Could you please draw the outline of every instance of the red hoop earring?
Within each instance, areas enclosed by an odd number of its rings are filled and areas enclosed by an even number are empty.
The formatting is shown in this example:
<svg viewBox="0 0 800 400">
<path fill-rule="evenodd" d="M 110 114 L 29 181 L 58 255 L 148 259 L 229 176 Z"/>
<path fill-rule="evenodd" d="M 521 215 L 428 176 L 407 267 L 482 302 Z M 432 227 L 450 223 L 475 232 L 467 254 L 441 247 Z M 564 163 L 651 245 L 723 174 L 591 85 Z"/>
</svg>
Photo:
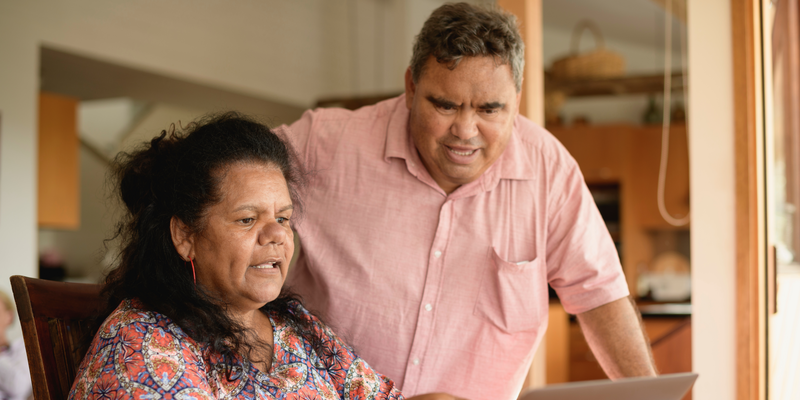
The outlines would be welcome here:
<svg viewBox="0 0 800 400">
<path fill-rule="evenodd" d="M 192 265 L 193 280 L 196 286 L 196 280 L 195 267 L 192 259 L 190 259 L 191 267 Z"/>
</svg>

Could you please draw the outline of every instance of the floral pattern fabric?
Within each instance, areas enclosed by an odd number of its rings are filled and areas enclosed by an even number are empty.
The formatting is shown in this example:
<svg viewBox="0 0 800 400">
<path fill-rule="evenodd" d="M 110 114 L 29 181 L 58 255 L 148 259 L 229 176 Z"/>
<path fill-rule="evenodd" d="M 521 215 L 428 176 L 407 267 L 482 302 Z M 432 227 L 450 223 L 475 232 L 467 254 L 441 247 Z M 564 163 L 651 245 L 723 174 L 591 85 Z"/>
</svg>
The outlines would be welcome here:
<svg viewBox="0 0 800 400">
<path fill-rule="evenodd" d="M 166 316 L 145 310 L 137 300 L 126 300 L 107 318 L 96 335 L 81 365 L 69 396 L 70 399 L 250 399 L 404 399 L 392 381 L 374 371 L 327 327 L 299 305 L 294 311 L 303 317 L 310 319 L 331 350 L 330 355 L 317 355 L 312 346 L 276 315 L 268 314 L 274 330 L 273 358 L 269 373 L 263 373 L 241 356 L 226 364 L 221 355 L 194 341 Z"/>
</svg>

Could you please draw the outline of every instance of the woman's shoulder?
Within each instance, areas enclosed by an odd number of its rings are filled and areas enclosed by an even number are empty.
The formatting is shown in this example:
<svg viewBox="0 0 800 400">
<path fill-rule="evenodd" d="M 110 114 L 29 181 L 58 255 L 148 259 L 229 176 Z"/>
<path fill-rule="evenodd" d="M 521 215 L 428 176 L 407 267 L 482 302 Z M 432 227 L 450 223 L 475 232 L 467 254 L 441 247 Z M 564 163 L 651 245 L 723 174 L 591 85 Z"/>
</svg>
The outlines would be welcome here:
<svg viewBox="0 0 800 400">
<path fill-rule="evenodd" d="M 111 339 L 118 336 L 122 332 L 126 333 L 125 336 L 129 338 L 131 334 L 135 335 L 144 334 L 148 331 L 157 328 L 181 340 L 186 339 L 191 340 L 178 325 L 173 322 L 172 319 L 158 312 L 147 310 L 141 301 L 137 299 L 127 299 L 122 301 L 116 309 L 107 317 L 98 330 L 97 335 L 101 339 Z"/>
<path fill-rule="evenodd" d="M 202 349 L 177 326 L 171 319 L 160 313 L 148 310 L 137 299 L 123 301 L 105 320 L 96 334 L 88 351 L 82 362 L 70 395 L 71 399 L 93 398 L 91 394 L 102 386 L 104 391 L 112 393 L 116 390 L 127 390 L 134 389 L 133 397 L 140 398 L 147 396 L 158 397 L 157 392 L 162 391 L 174 394 L 182 388 L 199 388 L 205 391 L 205 370 Z"/>
</svg>

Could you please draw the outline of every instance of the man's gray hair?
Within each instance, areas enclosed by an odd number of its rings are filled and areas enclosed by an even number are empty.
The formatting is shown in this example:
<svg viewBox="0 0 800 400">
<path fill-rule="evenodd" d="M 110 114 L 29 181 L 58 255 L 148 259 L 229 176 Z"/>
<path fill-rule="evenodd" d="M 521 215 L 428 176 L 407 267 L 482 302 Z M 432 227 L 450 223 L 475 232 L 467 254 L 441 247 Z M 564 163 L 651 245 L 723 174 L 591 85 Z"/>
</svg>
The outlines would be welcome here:
<svg viewBox="0 0 800 400">
<path fill-rule="evenodd" d="M 506 64 L 510 66 L 517 92 L 521 91 L 524 65 L 524 44 L 520 35 L 515 16 L 496 7 L 491 8 L 462 3 L 448 3 L 434 10 L 415 39 L 410 67 L 413 81 L 418 82 L 427 61 L 431 56 L 435 57 L 437 62 L 445 64 L 451 70 L 455 69 L 463 57 L 492 56 L 501 64 Z"/>
</svg>

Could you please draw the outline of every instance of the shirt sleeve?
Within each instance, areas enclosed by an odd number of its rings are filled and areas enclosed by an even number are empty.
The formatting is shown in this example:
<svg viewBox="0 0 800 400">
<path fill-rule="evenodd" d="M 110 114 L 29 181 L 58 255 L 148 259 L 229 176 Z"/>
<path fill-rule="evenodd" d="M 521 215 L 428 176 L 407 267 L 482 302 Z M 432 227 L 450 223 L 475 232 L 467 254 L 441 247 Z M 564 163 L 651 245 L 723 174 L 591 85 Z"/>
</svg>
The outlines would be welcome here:
<svg viewBox="0 0 800 400">
<path fill-rule="evenodd" d="M 209 386 L 200 350 L 182 334 L 176 334 L 176 327 L 170 323 L 160 322 L 146 313 L 139 321 L 121 317 L 116 321 L 127 321 L 113 324 L 105 324 L 95 338 L 78 372 L 77 378 L 69 395 L 69 399 L 87 399 L 104 398 L 127 399 L 156 398 L 178 398 L 213 399 L 212 390 Z"/>
<path fill-rule="evenodd" d="M 303 165 L 310 169 L 314 169 L 309 164 L 312 144 L 311 137 L 313 122 L 316 111 L 312 110 L 305 111 L 300 119 L 290 125 L 282 125 L 274 129 L 275 133 L 290 144 Z"/>
<path fill-rule="evenodd" d="M 335 108 L 320 108 L 318 109 L 305 111 L 300 119 L 289 126 L 283 125 L 273 130 L 277 135 L 288 142 L 307 171 L 312 172 L 328 169 L 340 150 L 339 149 L 348 132 L 360 129 L 349 126 L 353 120 L 353 111 Z M 358 117 L 358 121 L 375 121 L 370 115 Z"/>
<path fill-rule="evenodd" d="M 367 362 L 356 355 L 351 348 L 345 343 L 327 326 L 301 306 L 297 306 L 298 311 L 302 313 L 304 318 L 310 319 L 316 331 L 324 341 L 325 354 L 317 354 L 321 361 L 328 371 L 335 387 L 342 399 L 352 399 L 401 400 L 405 398 L 392 380 L 372 369 Z"/>
<path fill-rule="evenodd" d="M 548 281 L 557 293 L 566 311 L 571 314 L 579 314 L 629 295 L 626 282 L 616 249 L 591 194 L 575 161 L 565 150 L 560 148 L 557 154 L 558 161 L 550 174 L 550 190 L 547 249 Z"/>
</svg>

